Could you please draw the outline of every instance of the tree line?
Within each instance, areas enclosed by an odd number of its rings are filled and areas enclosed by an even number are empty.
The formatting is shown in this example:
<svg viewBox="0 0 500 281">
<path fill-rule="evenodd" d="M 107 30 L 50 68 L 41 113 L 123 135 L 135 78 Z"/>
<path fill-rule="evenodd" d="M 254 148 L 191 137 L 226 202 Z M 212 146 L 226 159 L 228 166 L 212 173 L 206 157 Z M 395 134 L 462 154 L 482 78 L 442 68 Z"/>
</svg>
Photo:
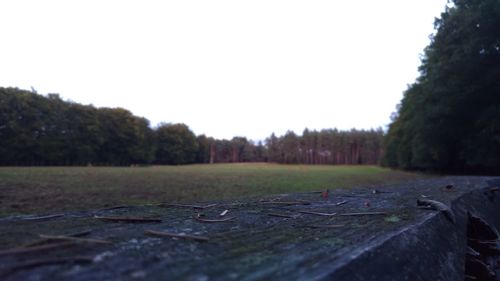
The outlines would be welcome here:
<svg viewBox="0 0 500 281">
<path fill-rule="evenodd" d="M 436 32 L 425 51 L 420 68 L 420 75 L 416 82 L 408 87 L 394 117 L 385 140 L 385 156 L 382 164 L 392 167 L 447 173 L 479 173 L 500 174 L 500 0 L 454 0 L 435 23 Z"/>
<path fill-rule="evenodd" d="M 97 108 L 91 105 L 82 105 L 74 102 L 62 100 L 58 94 L 39 95 L 35 92 L 12 88 L 0 88 L 0 165 L 32 166 L 53 165 L 113 165 L 117 166 L 148 164 L 230 163 L 245 162 L 265 162 L 315 164 L 377 164 L 381 156 L 382 130 L 361 130 L 341 131 L 334 129 L 315 131 L 305 130 L 301 136 L 290 131 L 278 137 L 273 134 L 263 142 L 255 142 L 244 137 L 235 137 L 230 140 L 213 138 L 202 135 L 197 136 L 184 124 L 162 123 L 152 129 L 147 119 L 133 115 L 130 111 L 122 108 Z"/>
</svg>

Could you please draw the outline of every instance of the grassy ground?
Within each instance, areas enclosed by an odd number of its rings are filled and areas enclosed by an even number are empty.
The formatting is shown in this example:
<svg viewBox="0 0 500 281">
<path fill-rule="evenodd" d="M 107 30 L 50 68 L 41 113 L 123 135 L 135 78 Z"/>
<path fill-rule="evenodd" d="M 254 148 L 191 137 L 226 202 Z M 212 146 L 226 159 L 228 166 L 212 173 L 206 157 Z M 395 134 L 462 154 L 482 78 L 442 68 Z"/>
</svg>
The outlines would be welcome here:
<svg viewBox="0 0 500 281">
<path fill-rule="evenodd" d="M 125 204 L 139 204 L 155 202 L 192 202 L 269 194 L 352 187 L 364 185 L 394 183 L 424 178 L 424 175 L 391 170 L 373 166 L 321 166 L 258 164 L 218 164 L 210 165 L 131 167 L 0 167 L 0 216 L 11 214 L 54 212 L 64 210 L 74 210 L 96 208 Z"/>
</svg>

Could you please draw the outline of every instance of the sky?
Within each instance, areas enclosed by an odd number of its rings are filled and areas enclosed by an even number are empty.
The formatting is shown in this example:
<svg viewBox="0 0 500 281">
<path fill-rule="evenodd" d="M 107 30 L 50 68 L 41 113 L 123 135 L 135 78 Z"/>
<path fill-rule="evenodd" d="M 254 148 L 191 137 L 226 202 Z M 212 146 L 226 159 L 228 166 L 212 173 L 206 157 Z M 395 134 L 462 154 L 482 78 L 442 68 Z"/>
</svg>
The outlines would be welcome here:
<svg viewBox="0 0 500 281">
<path fill-rule="evenodd" d="M 254 140 L 263 140 L 273 132 L 280 136 L 290 129 L 300 134 L 306 127 L 310 129 L 337 128 L 345 130 L 386 127 L 407 86 L 415 81 L 424 48 L 430 43 L 429 35 L 433 33 L 433 22 L 444 10 L 447 0 L 361 0 L 357 1 L 313 0 L 209 0 L 154 1 L 100 0 L 72 1 L 2 0 L 0 6 L 0 86 L 36 90 L 39 94 L 58 93 L 65 100 L 102 107 L 123 107 L 150 120 L 152 127 L 161 122 L 187 124 L 195 133 L 221 138 L 244 136 Z"/>
</svg>

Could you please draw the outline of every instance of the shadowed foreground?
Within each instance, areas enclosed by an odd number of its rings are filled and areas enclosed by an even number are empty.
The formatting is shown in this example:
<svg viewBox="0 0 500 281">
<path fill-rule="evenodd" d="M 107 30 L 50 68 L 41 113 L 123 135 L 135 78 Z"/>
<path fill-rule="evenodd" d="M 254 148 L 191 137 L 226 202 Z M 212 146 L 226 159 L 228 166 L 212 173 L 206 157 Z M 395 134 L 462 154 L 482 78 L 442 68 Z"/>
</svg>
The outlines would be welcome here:
<svg viewBox="0 0 500 281">
<path fill-rule="evenodd" d="M 487 184 L 486 178 L 452 177 L 404 184 L 331 191 L 327 196 L 324 192 L 286 194 L 234 201 L 188 205 L 126 206 L 103 210 L 61 213 L 50 216 L 29 216 L 7 217 L 0 220 L 0 241 L 3 248 L 0 257 L 2 279 L 10 280 L 298 280 L 406 280 L 464 280 L 465 261 L 467 236 L 470 215 L 480 216 L 493 227 L 500 226 L 498 192 Z M 452 206 L 450 210 L 433 210 L 417 208 L 416 201 L 431 199 Z M 178 238 L 153 236 L 150 231 L 175 234 Z M 41 240 L 38 234 L 66 236 Z M 78 241 L 67 236 L 82 235 Z M 17 246 L 38 241 L 37 245 Z M 35 247 L 49 247 L 42 251 Z"/>
</svg>

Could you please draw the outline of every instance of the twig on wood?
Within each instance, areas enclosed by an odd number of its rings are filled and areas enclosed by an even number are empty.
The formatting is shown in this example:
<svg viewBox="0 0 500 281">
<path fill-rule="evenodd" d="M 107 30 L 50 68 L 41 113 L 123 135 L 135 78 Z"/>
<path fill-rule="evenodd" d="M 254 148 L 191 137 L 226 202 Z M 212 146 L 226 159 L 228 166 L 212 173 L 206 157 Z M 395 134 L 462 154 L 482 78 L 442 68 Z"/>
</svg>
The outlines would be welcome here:
<svg viewBox="0 0 500 281">
<path fill-rule="evenodd" d="M 355 216 L 372 215 L 387 215 L 387 213 L 385 212 L 356 212 L 354 213 L 344 213 L 339 215 L 342 216 Z"/>
<path fill-rule="evenodd" d="M 319 212 L 305 211 L 299 211 L 299 213 L 308 214 L 322 216 L 334 216 L 337 214 L 335 213 L 323 213 Z"/>
<path fill-rule="evenodd" d="M 203 206 L 199 205 L 180 204 L 169 203 L 160 203 L 159 206 L 162 207 L 180 207 L 198 209 L 205 209 L 210 208 L 218 205 L 216 204 L 211 204 Z"/>
<path fill-rule="evenodd" d="M 0 271 L 0 276 L 6 277 L 7 275 L 11 274 L 16 271 L 24 269 L 30 269 L 36 267 L 47 265 L 61 264 L 68 263 L 77 263 L 81 264 L 86 263 L 93 263 L 93 257 L 79 256 L 75 257 L 65 257 L 57 258 L 43 259 L 33 260 L 28 262 L 17 264 L 13 266 Z"/>
<path fill-rule="evenodd" d="M 111 244 L 111 242 L 109 241 L 98 239 L 90 239 L 74 237 L 69 236 L 65 236 L 59 235 L 60 236 L 47 235 L 39 234 L 40 238 L 42 238 L 52 240 L 68 241 L 81 242 L 89 243 L 102 244 Z"/>
<path fill-rule="evenodd" d="M 131 206 L 125 205 L 117 205 L 119 206 L 115 206 L 103 208 L 96 210 L 97 212 L 104 211 L 119 209 L 129 208 Z"/>
<path fill-rule="evenodd" d="M 346 197 L 363 198 L 372 198 L 372 196 L 370 195 L 364 195 L 360 193 L 356 194 L 339 194 L 335 196 L 338 197 Z"/>
<path fill-rule="evenodd" d="M 339 206 L 347 203 L 349 201 L 346 200 L 344 200 L 340 202 L 334 204 L 335 206 Z"/>
<path fill-rule="evenodd" d="M 146 218 L 138 217 L 116 217 L 98 216 L 94 216 L 95 219 L 104 220 L 106 221 L 121 222 L 140 223 L 145 222 L 145 223 L 150 222 L 160 222 L 163 220 L 159 219 Z"/>
<path fill-rule="evenodd" d="M 472 238 L 468 238 L 468 240 L 476 242 L 480 244 L 496 244 L 500 243 L 500 239 L 488 240 L 476 239 Z"/>
<path fill-rule="evenodd" d="M 209 223 L 226 222 L 234 219 L 237 217 L 230 217 L 222 219 L 203 219 L 198 216 L 193 216 L 193 220 L 194 219 L 200 222 Z"/>
<path fill-rule="evenodd" d="M 338 225 L 321 224 L 316 224 L 314 225 L 305 225 L 302 227 L 315 228 L 337 228 L 344 227 L 344 225 L 340 225 L 336 224 Z"/>
<path fill-rule="evenodd" d="M 166 237 L 170 237 L 186 239 L 192 239 L 198 241 L 204 242 L 209 241 L 209 237 L 191 235 L 183 234 L 178 234 L 160 231 L 149 230 L 145 230 L 145 234 L 157 236 Z"/>
<path fill-rule="evenodd" d="M 261 202 L 261 204 L 268 204 L 285 205 L 310 205 L 311 203 L 307 201 L 264 201 L 266 202 Z"/>
<path fill-rule="evenodd" d="M 220 215 L 221 216 L 225 216 L 229 211 L 228 210 L 224 210 Z"/>
<path fill-rule="evenodd" d="M 41 251 L 45 251 L 53 249 L 71 246 L 78 245 L 73 241 L 67 241 L 65 242 L 48 244 L 46 245 L 35 246 L 27 248 L 25 247 L 21 247 L 9 249 L 1 251 L 0 252 L 0 256 L 5 255 L 11 255 L 29 253 Z"/>
<path fill-rule="evenodd" d="M 51 219 L 55 218 L 62 217 L 65 215 L 63 214 L 53 214 L 55 215 L 51 215 L 35 217 L 24 218 L 21 220 L 28 221 L 42 221 Z"/>
<path fill-rule="evenodd" d="M 84 230 L 86 231 L 77 232 L 65 235 L 67 236 L 76 237 L 80 237 L 88 235 L 91 233 L 91 230 Z"/>
<path fill-rule="evenodd" d="M 45 244 L 51 241 L 49 240 L 51 239 L 43 239 L 32 242 L 23 245 L 19 247 L 21 248 L 22 247 L 26 248 L 36 246 Z M 70 234 L 65 235 L 65 236 L 78 237 L 85 236 L 91 233 L 91 231 L 87 230 L 88 231 L 84 231 Z"/>
<path fill-rule="evenodd" d="M 293 216 L 284 214 L 274 213 L 269 213 L 266 215 L 275 217 L 290 218 L 296 218 Z"/>
<path fill-rule="evenodd" d="M 395 193 L 393 192 L 387 191 L 383 191 L 375 189 L 373 189 L 372 192 L 372 194 L 376 194 L 389 193 Z"/>
</svg>

